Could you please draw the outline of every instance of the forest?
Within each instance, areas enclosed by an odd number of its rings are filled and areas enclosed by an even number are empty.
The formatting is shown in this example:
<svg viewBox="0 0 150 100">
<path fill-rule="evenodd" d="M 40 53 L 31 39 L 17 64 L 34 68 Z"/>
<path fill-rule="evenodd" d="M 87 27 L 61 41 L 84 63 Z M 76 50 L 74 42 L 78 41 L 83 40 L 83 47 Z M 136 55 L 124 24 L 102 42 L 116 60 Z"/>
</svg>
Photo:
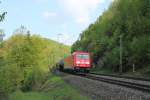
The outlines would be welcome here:
<svg viewBox="0 0 150 100">
<path fill-rule="evenodd" d="M 146 73 L 150 73 L 150 62 L 149 64 L 150 58 L 150 0 L 114 0 L 114 1 L 110 6 L 102 15 L 97 18 L 96 22 L 93 23 L 86 29 L 80 34 L 80 38 L 72 45 L 72 52 L 78 50 L 87 51 L 91 53 L 93 62 L 95 63 L 93 65 L 100 70 L 104 69 L 105 70 L 112 72 L 119 72 L 120 68 L 120 58 L 122 61 L 122 70 L 123 72 L 127 72 L 132 71 L 134 65 L 135 71 L 139 71 L 143 69 L 145 69 Z M 122 60 L 120 57 L 120 51 L 122 55 Z"/>
</svg>

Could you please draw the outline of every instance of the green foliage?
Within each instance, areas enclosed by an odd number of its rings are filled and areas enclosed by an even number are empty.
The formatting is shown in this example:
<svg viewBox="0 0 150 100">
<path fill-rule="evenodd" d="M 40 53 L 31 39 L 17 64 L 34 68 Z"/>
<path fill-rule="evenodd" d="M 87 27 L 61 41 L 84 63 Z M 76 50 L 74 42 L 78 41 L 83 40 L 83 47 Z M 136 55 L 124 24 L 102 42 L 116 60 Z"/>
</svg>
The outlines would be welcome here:
<svg viewBox="0 0 150 100">
<path fill-rule="evenodd" d="M 3 21 L 7 13 L 8 12 L 2 12 L 0 15 L 0 22 Z M 1 0 L 0 3 L 1 5 Z"/>
<path fill-rule="evenodd" d="M 24 93 L 23 93 L 19 91 L 16 92 L 10 95 L 10 100 L 89 100 L 89 98 L 85 97 L 81 95 L 80 95 L 78 91 L 67 84 L 59 77 L 55 76 L 51 76 L 45 83 L 40 91 L 41 92 L 35 92 L 35 91 Z"/>
<path fill-rule="evenodd" d="M 4 13 L 0 14 L 0 22 L 3 21 L 7 13 L 8 12 L 2 12 Z"/>
<path fill-rule="evenodd" d="M 57 42 L 47 39 L 41 37 L 37 35 L 31 35 L 30 32 L 25 29 L 19 28 L 21 29 L 15 32 L 23 32 L 21 33 L 13 33 L 15 34 L 8 39 L 9 40 L 4 41 L 3 47 L 1 48 L 0 49 L 0 92 L 8 93 L 20 89 L 24 91 L 28 91 L 33 89 L 42 84 L 45 79 L 45 78 L 49 72 L 54 66 L 59 59 L 63 57 L 64 54 L 68 54 L 69 52 L 69 47 L 61 44 L 58 44 Z"/>
<path fill-rule="evenodd" d="M 93 56 L 93 59 L 94 63 L 101 67 L 108 68 L 114 71 L 119 71 L 119 57 L 120 47 L 119 49 L 120 44 L 120 40 L 119 35 L 123 35 L 122 41 L 123 47 L 123 61 L 124 71 L 127 71 L 131 69 L 133 64 L 137 65 L 136 66 L 136 69 L 141 68 L 148 66 L 150 58 L 149 59 L 150 51 L 150 41 L 149 43 L 150 37 L 149 38 L 150 32 L 150 1 L 148 0 L 115 0 L 111 5 L 108 10 L 105 11 L 102 16 L 99 17 L 95 23 L 90 25 L 89 28 L 80 34 L 80 39 L 75 42 L 72 47 L 72 52 L 79 49 L 91 52 Z"/>
</svg>

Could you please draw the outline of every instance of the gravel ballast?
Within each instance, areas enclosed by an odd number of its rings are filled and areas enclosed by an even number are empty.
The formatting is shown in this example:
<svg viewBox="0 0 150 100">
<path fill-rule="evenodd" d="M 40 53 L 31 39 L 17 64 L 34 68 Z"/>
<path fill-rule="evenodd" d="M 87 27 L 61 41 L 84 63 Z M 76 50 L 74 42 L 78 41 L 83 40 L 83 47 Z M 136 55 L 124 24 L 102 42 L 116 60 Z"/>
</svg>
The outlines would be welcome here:
<svg viewBox="0 0 150 100">
<path fill-rule="evenodd" d="M 150 86 L 150 81 L 145 81 L 132 79 L 123 78 L 115 77 L 108 76 L 98 75 L 93 75 L 101 78 L 111 79 L 118 80 L 126 82 L 136 83 Z M 92 74 L 91 73 L 91 75 L 92 75 Z"/>
<path fill-rule="evenodd" d="M 59 74 L 65 82 L 69 84 L 73 87 L 78 89 L 83 95 L 87 95 L 88 96 L 93 100 L 150 100 L 150 94 L 148 93 L 144 93 L 140 91 L 128 88 L 121 86 L 116 85 L 103 82 L 99 81 L 97 81 L 93 80 L 78 76 L 71 75 L 65 74 Z"/>
</svg>

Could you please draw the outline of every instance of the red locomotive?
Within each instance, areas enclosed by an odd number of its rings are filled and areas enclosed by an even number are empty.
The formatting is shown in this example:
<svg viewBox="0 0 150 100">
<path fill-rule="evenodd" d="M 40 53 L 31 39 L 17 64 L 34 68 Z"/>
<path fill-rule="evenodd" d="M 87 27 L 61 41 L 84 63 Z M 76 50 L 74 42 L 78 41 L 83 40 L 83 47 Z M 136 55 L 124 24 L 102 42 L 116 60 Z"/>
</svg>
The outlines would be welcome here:
<svg viewBox="0 0 150 100">
<path fill-rule="evenodd" d="M 66 57 L 59 62 L 59 66 L 60 70 L 67 69 L 72 69 L 76 71 L 84 70 L 82 71 L 87 72 L 89 72 L 92 64 L 91 65 L 91 60 L 90 53 L 87 52 L 77 51 L 75 52 L 71 55 Z"/>
</svg>

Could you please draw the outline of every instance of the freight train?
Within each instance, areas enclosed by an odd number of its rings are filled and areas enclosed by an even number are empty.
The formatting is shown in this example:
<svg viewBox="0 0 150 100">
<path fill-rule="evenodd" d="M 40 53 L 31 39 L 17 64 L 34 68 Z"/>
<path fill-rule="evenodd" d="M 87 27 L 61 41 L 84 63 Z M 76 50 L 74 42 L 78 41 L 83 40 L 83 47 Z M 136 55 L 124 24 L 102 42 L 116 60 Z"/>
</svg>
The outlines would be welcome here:
<svg viewBox="0 0 150 100">
<path fill-rule="evenodd" d="M 87 73 L 89 72 L 92 66 L 92 62 L 91 58 L 90 53 L 81 51 L 77 51 L 75 52 L 71 55 L 64 58 L 65 59 L 60 60 L 59 64 L 58 62 L 59 68 L 60 70 L 69 69 L 73 70 L 74 71 L 83 71 Z"/>
</svg>

